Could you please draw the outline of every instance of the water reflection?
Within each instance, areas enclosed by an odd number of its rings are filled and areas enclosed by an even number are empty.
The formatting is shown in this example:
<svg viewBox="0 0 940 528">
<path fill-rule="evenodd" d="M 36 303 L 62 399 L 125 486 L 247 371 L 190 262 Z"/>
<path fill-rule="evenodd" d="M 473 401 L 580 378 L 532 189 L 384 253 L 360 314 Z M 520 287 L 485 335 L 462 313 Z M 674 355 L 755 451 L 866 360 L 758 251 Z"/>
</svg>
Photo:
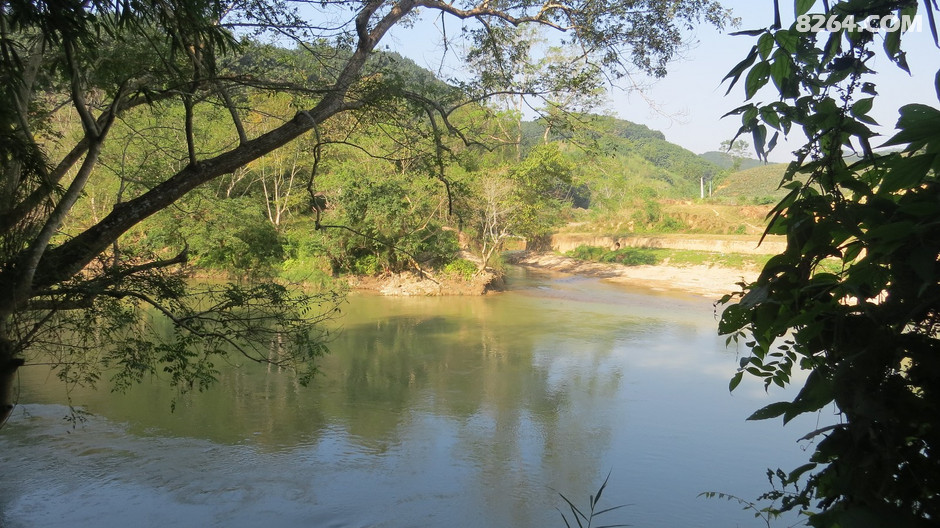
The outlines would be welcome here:
<svg viewBox="0 0 940 528">
<path fill-rule="evenodd" d="M 21 369 L 25 403 L 0 436 L 0 463 L 7 478 L 0 479 L 0 526 L 84 526 L 169 523 L 196 526 L 561 526 L 556 490 L 585 500 L 609 470 L 614 472 L 606 498 L 635 504 L 617 520 L 640 526 L 731 525 L 751 518 L 734 507 L 695 500 L 696 493 L 714 488 L 751 497 L 757 495 L 769 453 L 793 451 L 780 465 L 799 458 L 792 440 L 778 435 L 755 453 L 743 456 L 735 446 L 771 429 L 744 424 L 743 417 L 763 402 L 729 397 L 725 387 L 735 362 L 714 332 L 710 305 L 701 299 L 645 296 L 592 280 L 519 275 L 514 292 L 470 299 L 353 297 L 320 376 L 311 387 L 301 388 L 293 375 L 246 363 L 224 369 L 218 388 L 182 399 L 173 414 L 168 407 L 175 395 L 160 382 L 144 384 L 124 396 L 81 390 L 71 396 L 96 415 L 84 426 L 71 431 L 63 421 L 63 389 L 39 369 Z"/>
</svg>

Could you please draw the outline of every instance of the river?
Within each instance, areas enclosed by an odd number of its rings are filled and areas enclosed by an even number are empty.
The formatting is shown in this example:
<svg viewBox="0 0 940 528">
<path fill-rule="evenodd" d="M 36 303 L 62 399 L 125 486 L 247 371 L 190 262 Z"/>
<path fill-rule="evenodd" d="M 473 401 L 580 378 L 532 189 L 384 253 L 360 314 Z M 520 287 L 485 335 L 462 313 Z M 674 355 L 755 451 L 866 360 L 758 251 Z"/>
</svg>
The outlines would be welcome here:
<svg viewBox="0 0 940 528">
<path fill-rule="evenodd" d="M 172 413 L 169 404 L 178 395 L 160 381 L 148 382 L 124 394 L 74 389 L 70 400 L 90 413 L 82 423 L 69 423 L 66 389 L 40 367 L 21 368 L 21 402 L 0 435 L 0 527 L 301 527 L 565 527 L 557 507 L 571 516 L 559 493 L 583 508 L 609 473 L 611 478 L 598 507 L 627 506 L 599 517 L 600 524 L 623 523 L 643 528 L 764 526 L 736 503 L 697 497 L 703 491 L 721 491 L 752 499 L 768 489 L 766 468 L 794 469 L 810 456 L 796 440 L 817 425 L 814 419 L 789 423 L 744 421 L 753 410 L 787 396 L 746 380 L 733 395 L 726 390 L 738 355 L 717 334 L 711 302 L 699 297 L 639 291 L 586 278 L 514 270 L 510 277 L 511 291 L 477 298 L 390 298 L 353 294 L 320 375 L 309 388 L 299 387 L 293 374 L 251 365 L 225 367 L 219 383 L 206 393 L 183 396 Z"/>
</svg>

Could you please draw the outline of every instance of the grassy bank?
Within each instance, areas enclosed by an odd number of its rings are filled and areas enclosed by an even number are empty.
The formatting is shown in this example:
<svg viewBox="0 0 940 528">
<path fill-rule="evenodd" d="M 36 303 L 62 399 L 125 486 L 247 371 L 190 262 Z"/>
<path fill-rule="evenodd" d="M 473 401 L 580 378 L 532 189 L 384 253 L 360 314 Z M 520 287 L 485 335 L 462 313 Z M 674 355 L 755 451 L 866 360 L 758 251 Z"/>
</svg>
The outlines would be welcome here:
<svg viewBox="0 0 940 528">
<path fill-rule="evenodd" d="M 686 250 L 679 250 L 655 248 L 637 248 L 629 247 L 612 250 L 606 248 L 590 246 L 580 246 L 575 249 L 565 253 L 565 256 L 577 259 L 606 263 L 615 263 L 628 266 L 647 265 L 669 265 L 683 267 L 704 265 L 738 269 L 759 269 L 768 261 L 770 255 L 750 255 L 744 254 Z"/>
</svg>

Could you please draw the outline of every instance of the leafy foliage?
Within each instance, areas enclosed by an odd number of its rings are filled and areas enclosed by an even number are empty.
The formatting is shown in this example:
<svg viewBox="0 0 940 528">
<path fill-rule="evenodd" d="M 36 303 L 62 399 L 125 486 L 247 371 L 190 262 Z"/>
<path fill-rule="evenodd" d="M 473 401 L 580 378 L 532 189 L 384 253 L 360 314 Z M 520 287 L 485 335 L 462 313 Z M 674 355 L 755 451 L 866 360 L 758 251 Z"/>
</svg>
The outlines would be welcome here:
<svg viewBox="0 0 940 528">
<path fill-rule="evenodd" d="M 460 278 L 466 281 L 470 281 L 478 272 L 478 266 L 473 262 L 466 259 L 457 259 L 447 264 L 443 268 L 443 273 Z"/>
<path fill-rule="evenodd" d="M 904 147 L 901 152 L 878 154 L 870 147 L 872 119 L 867 115 L 877 94 L 870 67 L 878 36 L 870 32 L 837 31 L 821 35 L 799 31 L 793 25 L 752 32 L 759 39 L 749 55 L 728 76 L 732 85 L 743 78 L 747 100 L 771 85 L 781 98 L 769 104 L 750 102 L 732 112 L 742 116 L 741 133 L 750 133 L 760 156 L 773 147 L 777 136 L 799 126 L 809 139 L 783 177 L 788 193 L 774 209 L 767 232 L 787 236 L 787 250 L 768 261 L 759 278 L 739 295 L 727 296 L 719 327 L 732 340 L 744 340 L 750 351 L 730 383 L 733 390 L 746 372 L 763 380 L 765 387 L 790 384 L 797 368 L 810 372 L 794 400 L 775 403 L 755 412 L 750 419 L 783 418 L 783 423 L 834 404 L 840 415 L 841 423 L 807 434 L 818 443 L 809 463 L 785 477 L 790 484 L 805 476 L 806 482 L 800 491 L 783 499 L 781 510 L 806 510 L 812 526 L 926 526 L 940 518 L 940 423 L 940 366 L 938 362 L 940 222 L 940 157 L 939 110 L 918 103 L 902 107 L 894 136 L 884 145 Z M 925 14 L 932 22 L 936 5 L 926 1 L 920 11 L 917 2 L 847 1 L 823 6 L 839 22 L 854 17 Z M 899 32 L 885 33 L 882 47 L 890 61 L 907 70 Z M 833 257 L 842 261 L 839 270 L 822 269 L 820 264 Z M 809 13 L 816 2 L 796 1 L 797 14 Z M 848 158 L 846 148 L 860 153 L 862 158 Z"/>
<path fill-rule="evenodd" d="M 424 252 L 440 255 L 454 242 L 431 225 L 441 215 L 414 207 L 424 224 L 397 215 L 410 208 L 414 189 L 399 179 L 386 184 L 349 173 L 343 188 L 356 188 L 380 206 L 372 207 L 337 189 L 321 189 L 317 177 L 340 166 L 350 148 L 394 167 L 401 179 L 436 178 L 448 195 L 447 165 L 471 162 L 469 150 L 489 137 L 467 114 L 495 115 L 482 103 L 499 94 L 540 101 L 558 113 L 564 89 L 595 89 L 598 72 L 615 79 L 637 69 L 659 76 L 682 43 L 682 28 L 702 19 L 721 27 L 729 20 L 728 12 L 712 0 L 601 2 L 448 3 L 435 0 L 392 0 L 309 3 L 237 1 L 223 4 L 201 0 L 42 2 L 0 1 L 0 292 L 0 373 L 14 372 L 58 317 L 78 316 L 105 301 L 124 298 L 157 282 L 166 268 L 178 273 L 190 255 L 212 266 L 261 266 L 278 257 L 275 243 L 291 221 L 308 221 L 322 229 L 325 192 L 343 195 L 342 209 L 351 222 L 369 223 L 376 231 L 349 238 L 345 254 L 369 269 L 400 267 L 403 261 L 379 248 L 396 244 L 418 262 Z M 444 84 L 398 56 L 378 53 L 389 31 L 436 18 L 458 20 L 464 31 L 448 34 L 443 50 L 461 50 L 459 59 L 476 67 L 476 75 Z M 565 31 L 580 54 L 528 76 L 527 43 L 519 39 L 520 29 Z M 226 228 L 224 233 L 195 223 L 174 228 L 156 214 L 179 208 L 178 214 Z M 255 291 L 268 296 L 270 309 L 289 315 L 296 308 L 272 286 Z M 187 196 L 210 185 L 218 202 L 187 211 Z M 167 297 L 150 304 L 171 314 L 186 291 L 166 287 Z M 240 210 L 244 198 L 259 198 L 272 229 L 263 229 L 252 207 Z M 0 419 L 9 412 L 8 378 L 0 378 Z M 272 40 L 294 44 L 291 53 L 259 43 Z M 518 174 L 526 193 L 537 190 L 524 171 Z M 143 240 L 161 231 L 168 234 L 160 244 Z M 170 354 L 187 363 L 185 348 L 175 347 Z M 530 214 L 532 229 L 541 229 L 542 219 Z M 115 321 L 129 321 L 122 310 L 113 310 Z M 182 237 L 198 243 L 188 252 Z M 195 377 L 211 378 L 209 367 Z M 178 325 L 184 315 L 169 317 Z"/>
<path fill-rule="evenodd" d="M 40 338 L 45 342 L 44 354 L 58 368 L 57 375 L 68 383 L 95 384 L 102 372 L 109 375 L 113 390 L 122 391 L 146 378 L 163 377 L 182 392 L 207 389 L 216 379 L 216 362 L 225 361 L 233 352 L 250 361 L 270 363 L 298 370 L 300 382 L 306 384 L 316 372 L 316 360 L 327 351 L 324 332 L 311 332 L 311 325 L 332 318 L 342 301 L 340 293 L 311 295 L 289 290 L 285 285 L 270 282 L 244 286 L 234 284 L 218 285 L 205 284 L 188 288 L 178 278 L 154 284 L 148 289 L 127 290 L 94 298 L 89 310 L 60 312 Z M 178 295 L 183 291 L 188 293 L 184 299 Z"/>
<path fill-rule="evenodd" d="M 508 177 L 514 183 L 514 191 L 511 198 L 519 205 L 512 214 L 515 234 L 526 238 L 537 239 L 550 233 L 551 228 L 560 222 L 559 210 L 563 207 L 563 201 L 570 188 L 572 165 L 562 155 L 557 144 L 549 143 L 532 149 L 523 161 L 512 169 Z"/>
<path fill-rule="evenodd" d="M 326 249 L 336 271 L 344 271 L 362 275 L 397 272 L 408 269 L 442 265 L 452 260 L 458 251 L 456 235 L 452 230 L 443 230 L 446 223 L 447 199 L 440 191 L 439 182 L 425 178 L 415 178 L 410 174 L 396 173 L 390 164 L 386 169 L 373 167 L 374 176 L 367 176 L 362 173 L 347 173 L 348 167 L 324 175 L 323 181 L 337 189 L 331 208 L 324 217 L 328 245 Z"/>
</svg>

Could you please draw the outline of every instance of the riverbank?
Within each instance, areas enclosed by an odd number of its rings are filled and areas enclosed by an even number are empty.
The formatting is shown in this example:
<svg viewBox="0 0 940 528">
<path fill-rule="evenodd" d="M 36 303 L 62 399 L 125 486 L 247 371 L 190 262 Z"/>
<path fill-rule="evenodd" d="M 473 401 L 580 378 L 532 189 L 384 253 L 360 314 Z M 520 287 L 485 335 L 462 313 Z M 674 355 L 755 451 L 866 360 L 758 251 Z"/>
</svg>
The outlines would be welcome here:
<svg viewBox="0 0 940 528">
<path fill-rule="evenodd" d="M 421 276 L 412 272 L 407 272 L 382 276 L 350 276 L 345 279 L 352 289 L 373 292 L 381 295 L 392 296 L 476 296 L 483 295 L 490 291 L 497 291 L 503 288 L 503 279 L 501 274 L 486 271 L 478 274 L 469 279 L 460 276 L 430 275 Z"/>
<path fill-rule="evenodd" d="M 700 265 L 688 266 L 656 265 L 625 266 L 620 264 L 602 263 L 575 259 L 548 252 L 520 252 L 504 253 L 504 259 L 507 263 L 527 267 L 600 278 L 607 281 L 641 287 L 656 291 L 668 291 L 685 292 L 710 298 L 716 300 L 725 294 L 741 290 L 737 283 L 754 281 L 759 273 L 759 269 L 737 269 L 718 266 Z"/>
</svg>

